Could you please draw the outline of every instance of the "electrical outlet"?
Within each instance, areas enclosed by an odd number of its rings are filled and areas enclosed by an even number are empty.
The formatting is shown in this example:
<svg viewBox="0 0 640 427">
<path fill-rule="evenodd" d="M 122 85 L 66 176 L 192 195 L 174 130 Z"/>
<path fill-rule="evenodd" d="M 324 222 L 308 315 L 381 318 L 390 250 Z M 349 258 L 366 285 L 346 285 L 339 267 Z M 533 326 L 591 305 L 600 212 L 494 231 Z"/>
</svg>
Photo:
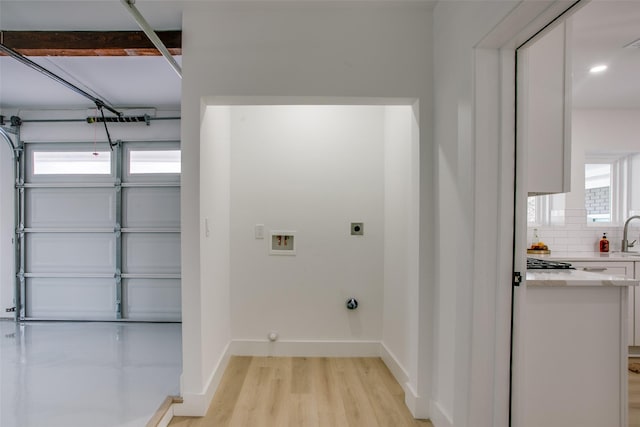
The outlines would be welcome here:
<svg viewBox="0 0 640 427">
<path fill-rule="evenodd" d="M 364 226 L 362 222 L 352 222 L 351 225 L 351 235 L 354 236 L 360 236 L 364 234 Z"/>
</svg>

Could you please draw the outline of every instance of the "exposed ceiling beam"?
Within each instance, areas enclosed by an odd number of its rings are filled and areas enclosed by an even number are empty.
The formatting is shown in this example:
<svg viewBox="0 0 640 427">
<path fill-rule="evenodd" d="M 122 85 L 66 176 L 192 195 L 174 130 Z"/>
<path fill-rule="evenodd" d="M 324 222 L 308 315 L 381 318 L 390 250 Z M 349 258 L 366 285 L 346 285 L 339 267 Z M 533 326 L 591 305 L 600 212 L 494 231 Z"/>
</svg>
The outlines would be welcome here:
<svg viewBox="0 0 640 427">
<path fill-rule="evenodd" d="M 159 52 L 143 31 L 0 31 L 0 42 L 25 56 L 161 56 Z M 157 34 L 172 55 L 181 55 L 181 31 L 156 31 Z"/>
</svg>

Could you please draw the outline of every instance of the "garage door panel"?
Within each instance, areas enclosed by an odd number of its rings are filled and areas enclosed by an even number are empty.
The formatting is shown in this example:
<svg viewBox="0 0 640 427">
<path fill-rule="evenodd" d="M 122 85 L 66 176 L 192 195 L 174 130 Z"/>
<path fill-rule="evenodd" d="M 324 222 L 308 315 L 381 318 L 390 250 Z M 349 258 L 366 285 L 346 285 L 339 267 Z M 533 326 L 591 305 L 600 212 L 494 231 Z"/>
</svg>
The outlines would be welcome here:
<svg viewBox="0 0 640 427">
<path fill-rule="evenodd" d="M 180 191 L 179 187 L 158 188 L 148 187 L 140 188 L 125 188 L 123 191 L 123 226 L 133 228 L 180 228 Z"/>
<path fill-rule="evenodd" d="M 125 279 L 123 282 L 123 297 L 126 310 L 126 317 L 129 319 L 138 320 L 181 321 L 181 288 L 179 279 Z"/>
<path fill-rule="evenodd" d="M 83 141 L 61 141 L 52 134 L 50 141 L 25 141 L 24 197 L 20 199 L 18 208 L 24 218 L 24 244 L 20 248 L 20 260 L 24 260 L 25 286 L 21 287 L 21 318 L 89 320 L 181 321 L 180 204 L 180 141 L 128 141 L 124 139 L 110 151 L 107 145 L 98 148 Z"/>
<path fill-rule="evenodd" d="M 123 243 L 123 272 L 128 273 L 140 273 L 144 274 L 161 273 L 180 273 L 180 233 L 133 233 L 131 234 L 124 234 Z"/>
<path fill-rule="evenodd" d="M 83 273 L 113 273 L 115 269 L 115 238 L 113 234 L 91 233 L 39 233 L 37 234 L 27 234 L 26 243 L 26 268 L 28 273 L 62 273 L 66 272 Z"/>
<path fill-rule="evenodd" d="M 115 191 L 110 188 L 34 188 L 27 191 L 25 203 L 28 214 L 26 221 L 26 227 L 36 228 L 41 227 L 61 228 L 72 227 L 99 228 L 115 226 Z"/>
<path fill-rule="evenodd" d="M 115 316 L 115 289 L 113 280 L 108 279 L 54 278 L 26 278 L 27 316 L 31 318 L 102 320 L 112 320 Z"/>
</svg>

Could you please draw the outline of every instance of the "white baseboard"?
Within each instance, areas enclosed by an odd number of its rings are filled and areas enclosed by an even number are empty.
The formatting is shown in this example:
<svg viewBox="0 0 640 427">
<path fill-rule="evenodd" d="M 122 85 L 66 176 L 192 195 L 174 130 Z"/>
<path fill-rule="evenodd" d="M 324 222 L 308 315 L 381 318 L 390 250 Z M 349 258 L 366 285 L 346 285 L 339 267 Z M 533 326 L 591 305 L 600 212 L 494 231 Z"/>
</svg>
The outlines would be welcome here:
<svg viewBox="0 0 640 427">
<path fill-rule="evenodd" d="M 206 413 L 216 391 L 219 385 L 230 358 L 233 353 L 230 350 L 230 343 L 226 347 L 215 368 L 211 374 L 203 392 L 201 393 L 184 393 L 182 397 L 184 401 L 178 404 L 173 404 L 172 409 L 173 415 L 178 416 L 204 416 Z"/>
<path fill-rule="evenodd" d="M 380 343 L 380 356 L 399 384 L 401 384 L 404 389 L 404 384 L 408 382 L 409 377 L 408 373 L 392 352 L 388 349 L 384 343 Z"/>
<path fill-rule="evenodd" d="M 380 341 L 281 341 L 271 342 L 267 340 L 232 340 L 230 347 L 230 353 L 234 355 L 245 356 L 274 356 L 297 357 L 376 357 L 380 356 Z"/>
<path fill-rule="evenodd" d="M 412 385 L 408 382 L 403 384 L 403 388 L 405 392 L 405 403 L 414 418 L 419 419 L 431 419 L 431 414 L 429 400 L 424 397 L 419 395 L 414 389 Z"/>
<path fill-rule="evenodd" d="M 174 415 L 174 407 L 178 404 L 173 404 L 167 411 L 160 421 L 158 423 L 156 427 L 168 427 Z"/>
<path fill-rule="evenodd" d="M 380 356 L 396 380 L 402 387 L 405 394 L 405 403 L 413 417 L 417 419 L 425 419 L 429 418 L 430 414 L 428 401 L 421 398 L 411 385 L 409 381 L 409 375 L 406 370 L 391 351 L 387 348 L 385 344 L 381 342 L 380 351 Z"/>
<path fill-rule="evenodd" d="M 443 409 L 438 402 L 431 402 L 430 409 L 431 416 L 430 419 L 434 427 L 453 427 L 453 422 L 450 417 Z"/>
</svg>

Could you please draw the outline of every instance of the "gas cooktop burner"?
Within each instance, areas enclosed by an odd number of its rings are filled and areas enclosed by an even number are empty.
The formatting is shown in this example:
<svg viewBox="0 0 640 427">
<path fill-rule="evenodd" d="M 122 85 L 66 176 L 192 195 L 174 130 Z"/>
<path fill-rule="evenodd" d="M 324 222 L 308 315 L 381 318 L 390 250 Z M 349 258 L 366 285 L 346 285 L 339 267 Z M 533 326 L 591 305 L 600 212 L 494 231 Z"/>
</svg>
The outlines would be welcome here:
<svg viewBox="0 0 640 427">
<path fill-rule="evenodd" d="M 553 261 L 544 260 L 533 258 L 527 257 L 527 269 L 574 269 L 570 263 L 557 262 Z"/>
</svg>

